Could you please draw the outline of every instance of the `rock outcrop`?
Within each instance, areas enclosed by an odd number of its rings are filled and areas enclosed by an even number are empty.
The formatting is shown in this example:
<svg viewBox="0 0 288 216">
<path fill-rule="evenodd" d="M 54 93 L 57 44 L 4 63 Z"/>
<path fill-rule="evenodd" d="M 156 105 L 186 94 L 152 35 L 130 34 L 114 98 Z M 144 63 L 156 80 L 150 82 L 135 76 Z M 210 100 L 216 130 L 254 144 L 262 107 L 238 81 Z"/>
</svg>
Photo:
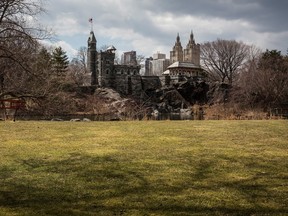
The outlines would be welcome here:
<svg viewBox="0 0 288 216">
<path fill-rule="evenodd" d="M 206 82 L 197 80 L 187 80 L 172 85 L 159 87 L 160 88 L 149 88 L 142 92 L 142 96 L 133 98 L 122 95 L 118 92 L 110 88 L 97 88 L 94 94 L 101 99 L 102 106 L 106 112 L 102 112 L 101 114 L 111 114 L 113 119 L 121 119 L 129 117 L 132 118 L 140 118 L 146 115 L 151 116 L 157 116 L 162 114 L 177 113 L 181 116 L 185 116 L 188 120 L 190 115 L 195 114 L 192 108 L 195 104 L 199 105 L 224 101 L 229 91 L 229 86 L 222 84 L 207 84 Z"/>
</svg>

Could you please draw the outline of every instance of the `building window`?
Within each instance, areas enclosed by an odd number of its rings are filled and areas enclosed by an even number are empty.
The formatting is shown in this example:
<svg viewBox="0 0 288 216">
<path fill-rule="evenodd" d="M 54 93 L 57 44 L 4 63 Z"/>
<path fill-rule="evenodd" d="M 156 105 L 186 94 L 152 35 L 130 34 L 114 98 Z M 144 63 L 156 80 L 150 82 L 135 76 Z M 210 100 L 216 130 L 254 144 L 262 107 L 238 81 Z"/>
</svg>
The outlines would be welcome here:
<svg viewBox="0 0 288 216">
<path fill-rule="evenodd" d="M 124 74 L 124 70 L 122 68 L 121 73 L 122 74 Z"/>
<path fill-rule="evenodd" d="M 106 74 L 108 75 L 110 71 L 109 69 L 106 69 Z"/>
</svg>

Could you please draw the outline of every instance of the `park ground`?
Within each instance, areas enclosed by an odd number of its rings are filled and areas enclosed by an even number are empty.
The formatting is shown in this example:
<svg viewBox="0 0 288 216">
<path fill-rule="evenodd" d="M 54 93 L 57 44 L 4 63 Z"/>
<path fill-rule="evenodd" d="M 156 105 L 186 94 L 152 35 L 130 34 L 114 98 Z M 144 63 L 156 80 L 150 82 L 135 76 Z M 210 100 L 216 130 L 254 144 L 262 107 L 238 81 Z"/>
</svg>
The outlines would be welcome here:
<svg viewBox="0 0 288 216">
<path fill-rule="evenodd" d="M 104 122 L 56 122 L 34 121 L 0 122 L 0 216 L 73 215 L 200 215 L 288 215 L 288 122 L 284 120 L 229 121 L 150 121 Z"/>
</svg>

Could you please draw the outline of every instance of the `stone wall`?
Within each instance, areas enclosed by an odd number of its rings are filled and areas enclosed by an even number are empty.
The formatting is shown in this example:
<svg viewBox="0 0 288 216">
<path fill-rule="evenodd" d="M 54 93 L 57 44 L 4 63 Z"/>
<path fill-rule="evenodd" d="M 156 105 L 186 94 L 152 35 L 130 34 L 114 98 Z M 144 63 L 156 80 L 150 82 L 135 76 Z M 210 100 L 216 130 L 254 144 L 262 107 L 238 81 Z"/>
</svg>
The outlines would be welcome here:
<svg viewBox="0 0 288 216">
<path fill-rule="evenodd" d="M 128 76 L 126 75 L 116 75 L 113 80 L 113 84 L 111 83 L 112 84 L 111 87 L 115 89 L 118 92 L 125 95 L 128 94 L 128 87 L 129 89 L 128 84 Z"/>
<path fill-rule="evenodd" d="M 142 86 L 144 91 L 145 91 L 149 89 L 154 89 L 161 88 L 162 84 L 161 85 L 160 77 L 158 76 L 142 76 Z"/>
<path fill-rule="evenodd" d="M 117 75 L 109 77 L 101 77 L 102 82 L 102 87 L 109 87 L 114 89 L 118 92 L 122 94 L 127 95 L 141 96 L 141 94 L 147 90 L 153 90 L 158 89 L 165 85 L 165 78 L 163 75 L 162 77 L 156 76 L 144 76 L 136 75 L 128 76 L 124 74 L 122 75 Z"/>
<path fill-rule="evenodd" d="M 140 96 L 143 91 L 142 82 L 141 76 L 139 75 L 137 76 L 132 76 L 128 78 L 128 91 L 129 89 L 128 94 L 131 94 L 135 96 Z M 131 82 L 130 80 L 131 78 Z"/>
</svg>

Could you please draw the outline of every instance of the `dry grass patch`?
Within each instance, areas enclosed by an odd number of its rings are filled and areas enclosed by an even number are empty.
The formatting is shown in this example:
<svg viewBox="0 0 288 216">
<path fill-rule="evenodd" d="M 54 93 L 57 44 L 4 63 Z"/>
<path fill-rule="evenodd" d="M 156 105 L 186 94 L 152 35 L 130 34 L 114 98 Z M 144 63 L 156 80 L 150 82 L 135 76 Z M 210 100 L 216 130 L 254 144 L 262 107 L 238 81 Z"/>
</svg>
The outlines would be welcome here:
<svg viewBox="0 0 288 216">
<path fill-rule="evenodd" d="M 287 214 L 288 180 L 287 121 L 149 121 L 133 122 L 0 122 L 1 148 L 0 169 L 0 215 L 128 215 L 283 215 Z"/>
</svg>

